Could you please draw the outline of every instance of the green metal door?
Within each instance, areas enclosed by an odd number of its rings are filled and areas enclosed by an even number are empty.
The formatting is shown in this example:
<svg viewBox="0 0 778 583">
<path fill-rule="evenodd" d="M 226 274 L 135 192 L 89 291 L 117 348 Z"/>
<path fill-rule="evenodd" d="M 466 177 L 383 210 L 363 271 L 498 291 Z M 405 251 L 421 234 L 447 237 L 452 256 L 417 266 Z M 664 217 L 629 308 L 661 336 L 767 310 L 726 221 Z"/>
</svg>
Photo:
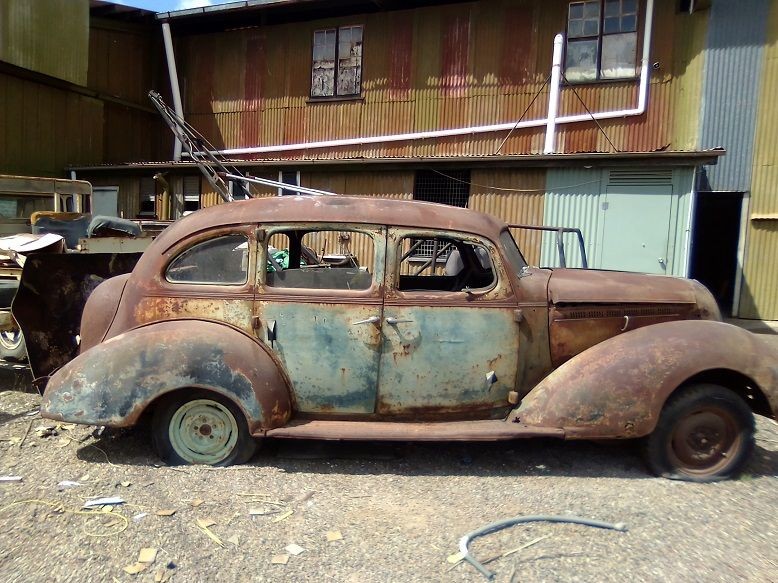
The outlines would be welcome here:
<svg viewBox="0 0 778 583">
<path fill-rule="evenodd" d="M 669 185 L 653 185 L 649 186 L 609 186 L 602 203 L 603 233 L 601 252 L 597 267 L 604 269 L 609 269 L 658 274 L 668 274 L 672 256 L 671 241 L 671 224 L 673 201 L 673 187 Z"/>
</svg>

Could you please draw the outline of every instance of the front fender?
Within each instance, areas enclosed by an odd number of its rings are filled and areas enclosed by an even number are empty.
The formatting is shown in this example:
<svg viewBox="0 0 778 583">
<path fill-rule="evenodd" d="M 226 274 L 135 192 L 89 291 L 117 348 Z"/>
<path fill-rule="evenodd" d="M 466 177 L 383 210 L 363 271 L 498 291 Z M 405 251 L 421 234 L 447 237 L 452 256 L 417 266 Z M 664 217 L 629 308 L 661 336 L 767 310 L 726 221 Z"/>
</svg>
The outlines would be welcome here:
<svg viewBox="0 0 778 583">
<path fill-rule="evenodd" d="M 244 413 L 251 432 L 279 427 L 287 422 L 291 414 L 291 401 L 288 381 L 275 361 L 255 339 L 238 330 L 220 323 L 196 320 L 175 320 L 148 325 L 128 331 L 87 350 L 55 373 L 48 382 L 40 410 L 43 417 L 78 423 L 119 427 L 134 425 L 151 402 L 160 396 L 177 389 L 202 388 L 217 392 L 232 400 Z"/>
<path fill-rule="evenodd" d="M 695 375 L 712 370 L 730 370 L 746 376 L 764 393 L 775 417 L 778 411 L 778 353 L 754 334 L 732 325 L 713 321 L 677 321 L 648 326 L 609 339 L 581 353 L 558 368 L 527 394 L 516 414 L 523 424 L 563 428 L 568 438 L 617 438 L 640 437 L 653 432 L 665 401 L 676 388 Z"/>
</svg>

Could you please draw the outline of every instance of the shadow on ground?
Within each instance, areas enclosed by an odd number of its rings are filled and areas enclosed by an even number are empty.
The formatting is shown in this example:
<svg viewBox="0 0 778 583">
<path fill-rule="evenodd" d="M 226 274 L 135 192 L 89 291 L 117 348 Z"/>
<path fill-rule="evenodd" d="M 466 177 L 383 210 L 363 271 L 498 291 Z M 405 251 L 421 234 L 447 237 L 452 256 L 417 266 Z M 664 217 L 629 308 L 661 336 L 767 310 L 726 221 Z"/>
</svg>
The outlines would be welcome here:
<svg viewBox="0 0 778 583">
<path fill-rule="evenodd" d="M 491 476 L 604 477 L 626 479 L 651 478 L 643 463 L 637 441 L 627 441 L 602 443 L 569 442 L 539 438 L 495 443 L 330 442 L 307 440 L 265 440 L 262 447 L 247 466 L 278 468 L 290 473 L 338 473 L 354 475 Z M 137 429 L 103 434 L 93 445 L 84 445 L 77 451 L 78 458 L 93 463 L 111 463 L 119 465 L 160 465 L 160 461 L 149 447 L 150 441 L 147 430 Z M 743 474 L 753 477 L 778 475 L 778 453 L 757 445 L 754 456 Z"/>
</svg>

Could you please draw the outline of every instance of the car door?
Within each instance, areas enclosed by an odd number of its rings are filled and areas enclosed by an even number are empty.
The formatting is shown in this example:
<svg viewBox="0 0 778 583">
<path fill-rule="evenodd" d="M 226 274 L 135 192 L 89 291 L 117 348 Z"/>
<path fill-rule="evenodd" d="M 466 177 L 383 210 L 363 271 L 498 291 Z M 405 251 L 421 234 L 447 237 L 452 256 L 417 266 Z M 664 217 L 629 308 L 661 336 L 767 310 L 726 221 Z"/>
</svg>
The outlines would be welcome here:
<svg viewBox="0 0 778 583">
<path fill-rule="evenodd" d="M 381 356 L 377 412 L 383 415 L 440 418 L 464 417 L 488 418 L 502 415 L 508 408 L 508 393 L 515 388 L 519 351 L 519 327 L 516 321 L 516 300 L 497 249 L 490 241 L 473 235 L 397 228 L 389 230 L 387 240 L 387 287 L 382 324 L 384 344 Z"/>
<path fill-rule="evenodd" d="M 385 228 L 380 226 L 284 224 L 264 228 L 259 252 L 258 287 L 254 311 L 255 333 L 281 361 L 291 382 L 298 412 L 315 415 L 374 414 L 381 346 L 380 327 L 383 299 L 385 252 Z"/>
</svg>

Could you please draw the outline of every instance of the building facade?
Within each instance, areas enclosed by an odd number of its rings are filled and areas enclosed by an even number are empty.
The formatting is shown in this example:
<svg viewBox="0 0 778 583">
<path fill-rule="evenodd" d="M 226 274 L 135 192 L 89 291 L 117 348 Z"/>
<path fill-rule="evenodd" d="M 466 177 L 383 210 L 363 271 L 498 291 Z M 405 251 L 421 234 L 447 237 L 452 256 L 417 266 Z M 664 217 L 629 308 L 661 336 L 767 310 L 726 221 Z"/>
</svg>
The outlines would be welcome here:
<svg viewBox="0 0 778 583">
<path fill-rule="evenodd" d="M 122 84 L 109 90 L 137 101 L 149 87 L 168 89 L 169 77 L 161 47 L 163 25 L 170 26 L 173 52 L 168 55 L 178 77 L 183 117 L 246 173 L 294 184 L 349 194 L 430 200 L 484 210 L 508 221 L 582 228 L 590 267 L 698 277 L 713 290 L 725 312 L 752 318 L 778 319 L 774 264 L 778 249 L 775 183 L 776 151 L 770 139 L 775 107 L 770 97 L 777 73 L 778 2 L 770 0 L 579 0 L 382 1 L 243 2 L 162 14 L 124 24 L 92 2 L 90 32 L 98 19 L 144 31 L 138 49 L 123 53 L 152 76 L 116 76 L 117 66 L 108 65 L 100 77 L 90 65 L 100 37 L 91 31 L 89 83 Z M 135 122 L 126 116 L 109 131 L 123 135 L 125 151 L 69 159 L 79 176 L 97 185 L 118 186 L 120 207 L 125 216 L 177 216 L 221 201 L 191 163 L 174 161 L 169 137 L 156 139 L 158 128 L 139 112 Z M 531 263 L 553 265 L 556 258 L 553 237 L 518 230 L 514 231 Z M 558 99 L 553 76 L 555 40 L 561 34 Z M 252 195 L 279 195 L 276 189 L 252 187 Z M 579 255 L 571 251 L 568 263 L 580 262 Z"/>
</svg>

